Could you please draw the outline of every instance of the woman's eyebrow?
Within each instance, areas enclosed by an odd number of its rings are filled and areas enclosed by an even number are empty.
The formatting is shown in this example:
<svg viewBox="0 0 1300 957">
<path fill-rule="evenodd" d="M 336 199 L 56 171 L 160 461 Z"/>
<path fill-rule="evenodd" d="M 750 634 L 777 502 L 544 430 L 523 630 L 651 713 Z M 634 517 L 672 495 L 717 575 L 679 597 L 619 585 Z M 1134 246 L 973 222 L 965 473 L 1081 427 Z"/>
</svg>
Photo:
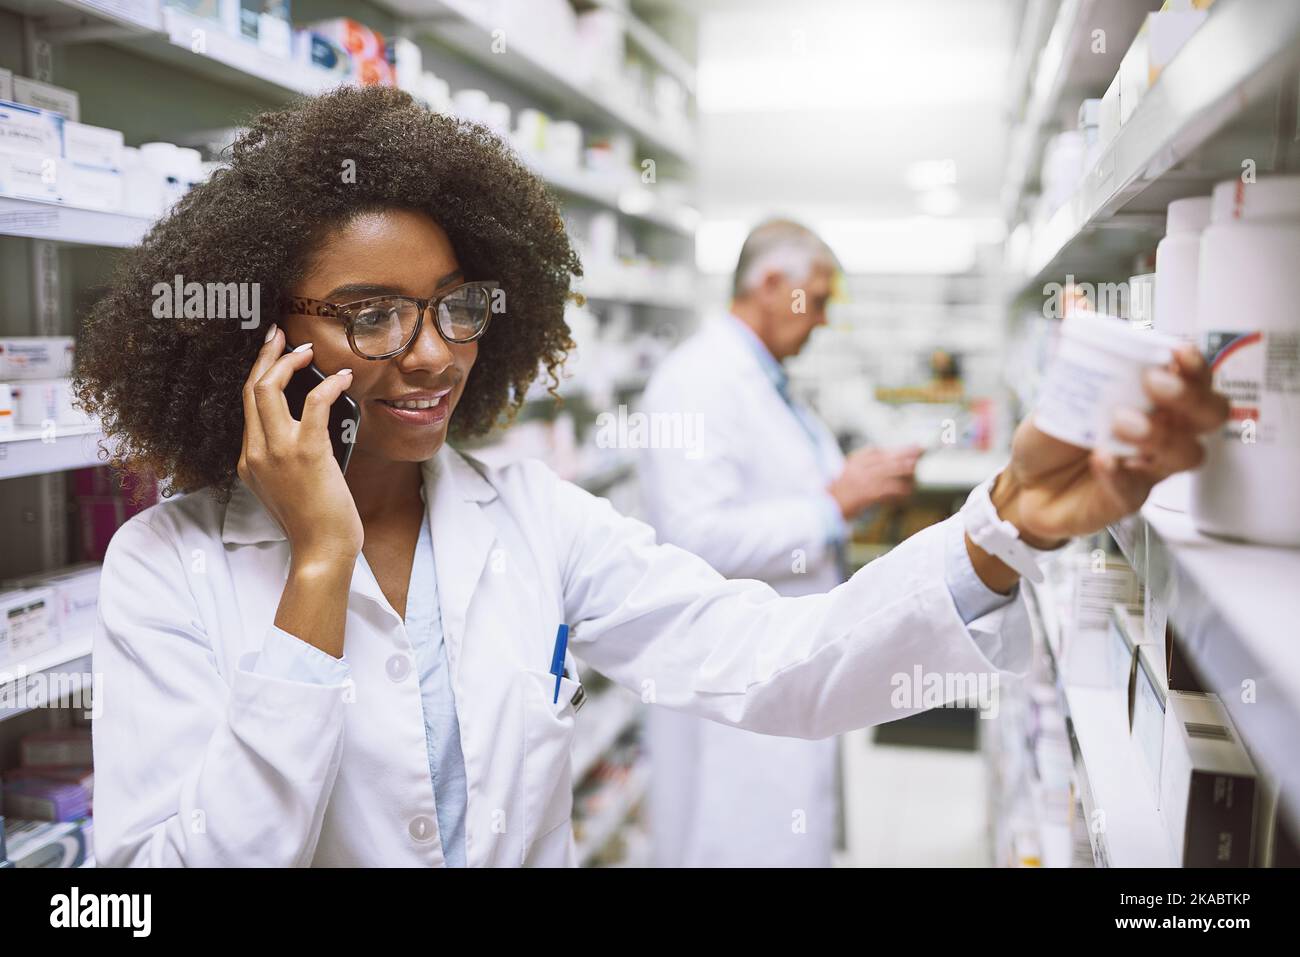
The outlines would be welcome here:
<svg viewBox="0 0 1300 957">
<path fill-rule="evenodd" d="M 386 295 L 408 295 L 406 291 L 395 286 L 376 283 L 350 283 L 332 289 L 324 298 L 331 301 L 347 301 Z M 463 271 L 458 269 L 437 280 L 436 287 L 439 289 L 455 280 L 463 279 Z"/>
<path fill-rule="evenodd" d="M 387 285 L 374 283 L 350 283 L 332 289 L 324 298 L 333 301 L 348 301 L 382 295 L 399 295 L 403 292 L 395 287 Z"/>
</svg>

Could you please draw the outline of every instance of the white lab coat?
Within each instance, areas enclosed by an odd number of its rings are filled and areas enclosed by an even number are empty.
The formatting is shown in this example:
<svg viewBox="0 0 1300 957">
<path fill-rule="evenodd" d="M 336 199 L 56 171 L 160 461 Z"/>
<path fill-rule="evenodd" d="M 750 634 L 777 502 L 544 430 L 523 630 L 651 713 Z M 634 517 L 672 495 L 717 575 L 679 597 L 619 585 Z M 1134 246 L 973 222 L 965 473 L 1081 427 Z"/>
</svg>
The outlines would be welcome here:
<svg viewBox="0 0 1300 957">
<path fill-rule="evenodd" d="M 699 447 L 692 449 L 654 448 L 640 454 L 640 483 L 648 519 L 661 538 L 701 556 L 726 578 L 760 578 L 784 596 L 827 592 L 841 581 L 834 549 L 828 544 L 827 485 L 845 461 L 831 432 L 806 408 L 802 424 L 773 385 L 736 318 L 730 316 L 706 326 L 661 363 L 642 398 L 643 412 L 699 417 Z M 804 740 L 767 736 L 659 709 L 647 718 L 647 738 L 653 768 L 649 804 L 655 860 L 662 866 L 830 866 L 837 813 L 835 739 Z"/>
<path fill-rule="evenodd" d="M 492 471 L 446 448 L 423 466 L 443 623 L 467 776 L 466 846 L 469 865 L 574 865 L 570 755 L 575 730 L 574 681 L 566 678 L 556 705 L 549 667 L 558 622 L 574 627 L 569 648 L 592 666 L 660 703 L 757 730 L 817 738 L 898 717 L 910 710 L 891 703 L 891 675 L 919 666 L 936 671 L 989 672 L 993 668 L 970 638 L 943 583 L 941 532 L 926 531 L 827 596 L 782 600 L 760 582 L 725 581 L 694 555 L 654 543 L 652 531 L 532 461 Z M 410 666 L 411 643 L 362 556 L 350 587 L 344 642 L 350 679 L 337 687 L 278 679 L 250 671 L 272 623 L 290 562 L 290 545 L 255 496 L 241 484 L 227 506 L 203 491 L 165 502 L 129 520 L 109 544 L 102 579 L 93 667 L 103 675 L 102 712 L 94 724 L 96 855 L 100 865 L 441 865 L 442 861 L 416 669 Z M 1026 640 L 1023 624 L 1001 610 L 985 619 L 990 627 Z"/>
</svg>

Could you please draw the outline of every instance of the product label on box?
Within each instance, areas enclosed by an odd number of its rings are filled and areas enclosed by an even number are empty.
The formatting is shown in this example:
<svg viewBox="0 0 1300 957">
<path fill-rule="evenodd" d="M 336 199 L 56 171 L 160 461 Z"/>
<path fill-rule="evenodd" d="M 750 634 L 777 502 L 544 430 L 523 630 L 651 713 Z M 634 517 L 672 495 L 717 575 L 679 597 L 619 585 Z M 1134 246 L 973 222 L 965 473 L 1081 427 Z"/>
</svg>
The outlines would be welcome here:
<svg viewBox="0 0 1300 957">
<path fill-rule="evenodd" d="M 37 108 L 11 102 L 0 102 L 0 151 L 35 155 L 52 158 L 61 157 L 63 149 L 63 117 Z"/>
<path fill-rule="evenodd" d="M 16 102 L 58 114 L 64 118 L 79 122 L 79 98 L 76 92 L 26 77 L 15 76 L 13 83 L 14 98 Z"/>
<path fill-rule="evenodd" d="M 73 340 L 69 337 L 20 337 L 16 338 L 0 338 L 0 379 L 56 378 L 70 375 L 73 364 Z"/>
<path fill-rule="evenodd" d="M 1211 331 L 1206 334 L 1205 353 L 1212 369 L 1214 387 L 1228 397 L 1231 403 L 1231 412 L 1223 433 L 1226 438 L 1249 444 L 1292 447 L 1300 445 L 1300 333 Z"/>
<path fill-rule="evenodd" d="M 49 635 L 49 612 L 45 599 L 39 598 L 29 603 L 9 608 L 5 615 L 5 622 L 0 627 L 8 636 L 7 653 L 16 659 L 31 653 L 44 645 Z"/>
<path fill-rule="evenodd" d="M 108 170 L 117 170 L 121 168 L 124 137 L 120 131 L 102 128 L 68 121 L 64 126 L 64 157 L 71 163 Z"/>
</svg>

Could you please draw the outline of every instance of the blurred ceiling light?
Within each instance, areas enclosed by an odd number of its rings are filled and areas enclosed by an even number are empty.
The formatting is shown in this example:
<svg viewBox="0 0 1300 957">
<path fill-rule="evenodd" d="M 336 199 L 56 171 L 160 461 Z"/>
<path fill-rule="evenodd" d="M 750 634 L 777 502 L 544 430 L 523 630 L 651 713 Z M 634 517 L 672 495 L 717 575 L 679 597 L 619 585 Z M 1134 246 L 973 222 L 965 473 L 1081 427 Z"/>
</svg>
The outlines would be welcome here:
<svg viewBox="0 0 1300 957">
<path fill-rule="evenodd" d="M 944 217 L 953 215 L 960 206 L 960 195 L 954 188 L 947 186 L 941 186 L 920 192 L 917 197 L 918 205 L 922 212 L 928 215 Z"/>
<path fill-rule="evenodd" d="M 904 177 L 906 184 L 913 190 L 929 190 L 955 184 L 957 179 L 955 161 L 951 159 L 923 160 L 911 163 L 905 170 Z"/>
<path fill-rule="evenodd" d="M 939 219 L 924 216 L 901 219 L 864 219 L 846 220 L 807 218 L 807 222 L 835 251 L 847 274 L 951 274 L 964 272 L 976 265 L 976 250 L 981 245 L 1001 242 L 1005 235 L 1005 223 L 996 217 Z M 726 274 L 734 270 L 738 253 L 752 223 L 743 219 L 707 219 L 701 223 L 696 236 L 696 260 L 701 273 Z"/>
<path fill-rule="evenodd" d="M 758 57 L 721 57 L 701 60 L 698 69 L 698 108 L 701 113 L 804 111 L 847 111 L 874 112 L 912 109 L 920 106 L 951 105 L 996 101 L 1004 94 L 1006 56 L 1000 51 L 973 49 L 896 49 L 884 44 L 867 55 L 851 58 Z"/>
<path fill-rule="evenodd" d="M 918 106 L 1004 102 L 1018 16 L 1013 0 L 894 0 L 805 0 L 801 3 L 750 1 L 706 4 L 700 20 L 698 42 L 697 103 L 700 113 L 846 110 L 875 113 L 912 109 Z"/>
</svg>

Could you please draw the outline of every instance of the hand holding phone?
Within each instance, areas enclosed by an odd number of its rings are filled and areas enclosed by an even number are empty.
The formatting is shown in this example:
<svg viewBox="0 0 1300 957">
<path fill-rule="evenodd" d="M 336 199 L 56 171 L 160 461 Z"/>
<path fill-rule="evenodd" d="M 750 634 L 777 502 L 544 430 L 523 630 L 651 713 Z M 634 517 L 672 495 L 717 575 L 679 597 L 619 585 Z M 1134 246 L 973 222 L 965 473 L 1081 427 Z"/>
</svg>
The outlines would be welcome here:
<svg viewBox="0 0 1300 957">
<path fill-rule="evenodd" d="M 238 467 L 239 478 L 251 489 L 284 532 L 291 546 L 294 563 L 317 569 L 350 570 L 364 543 L 364 529 L 342 470 L 352 449 L 355 436 L 359 420 L 355 402 L 343 394 L 353 379 L 348 369 L 323 378 L 318 369 L 307 372 L 313 355 L 309 343 L 286 353 L 282 330 L 273 327 L 255 360 L 243 388 L 244 432 Z M 315 387 L 288 389 L 292 378 L 303 371 Z"/>
<path fill-rule="evenodd" d="M 360 410 L 358 404 L 344 392 L 329 407 L 328 432 L 335 459 L 338 463 L 341 471 L 345 474 L 360 427 Z M 328 378 L 313 363 L 294 372 L 284 392 L 291 416 L 301 422 L 308 394 Z"/>
</svg>

